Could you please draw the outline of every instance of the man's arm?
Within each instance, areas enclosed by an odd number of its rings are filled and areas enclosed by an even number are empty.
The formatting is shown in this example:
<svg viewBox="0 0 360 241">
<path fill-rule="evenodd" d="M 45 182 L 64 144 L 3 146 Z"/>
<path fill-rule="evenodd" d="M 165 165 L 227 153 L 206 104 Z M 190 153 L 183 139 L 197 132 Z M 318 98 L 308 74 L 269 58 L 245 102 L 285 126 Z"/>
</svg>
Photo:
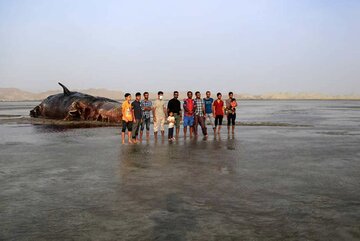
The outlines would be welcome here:
<svg viewBox="0 0 360 241">
<path fill-rule="evenodd" d="M 197 105 L 195 100 L 193 100 L 193 107 L 192 114 L 195 114 L 196 108 L 197 110 Z"/>
<path fill-rule="evenodd" d="M 167 114 L 167 107 L 166 109 L 165 105 L 163 105 L 163 110 L 166 118 Z"/>
<path fill-rule="evenodd" d="M 135 112 L 134 109 L 134 107 L 132 103 L 131 106 L 132 119 L 135 124 L 136 120 L 134 112 Z"/>
<path fill-rule="evenodd" d="M 153 109 L 152 106 L 152 102 L 150 101 L 149 100 L 150 106 L 146 107 L 147 112 L 148 111 L 151 111 Z"/>
<path fill-rule="evenodd" d="M 171 112 L 170 111 L 170 106 L 171 100 L 170 100 L 167 105 L 167 113 Z"/>
<path fill-rule="evenodd" d="M 184 100 L 183 107 L 185 113 L 187 110 L 186 101 Z"/>
<path fill-rule="evenodd" d="M 155 112 L 156 108 L 154 105 L 152 109 L 153 116 L 153 120 L 156 121 L 156 117 Z"/>
<path fill-rule="evenodd" d="M 205 117 L 206 114 L 205 109 L 205 102 L 203 100 L 202 104 L 203 102 L 202 106 L 202 110 Z"/>
</svg>

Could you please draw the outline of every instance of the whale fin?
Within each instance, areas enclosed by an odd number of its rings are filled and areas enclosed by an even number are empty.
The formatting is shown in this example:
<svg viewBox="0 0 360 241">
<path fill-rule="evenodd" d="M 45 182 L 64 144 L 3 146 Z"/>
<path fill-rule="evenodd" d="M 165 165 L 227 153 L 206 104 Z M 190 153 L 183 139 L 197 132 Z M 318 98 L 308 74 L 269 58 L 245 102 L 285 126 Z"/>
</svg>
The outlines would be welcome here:
<svg viewBox="0 0 360 241">
<path fill-rule="evenodd" d="M 64 94 L 65 95 L 70 95 L 71 93 L 68 88 L 59 82 L 57 83 L 63 88 Z"/>
</svg>

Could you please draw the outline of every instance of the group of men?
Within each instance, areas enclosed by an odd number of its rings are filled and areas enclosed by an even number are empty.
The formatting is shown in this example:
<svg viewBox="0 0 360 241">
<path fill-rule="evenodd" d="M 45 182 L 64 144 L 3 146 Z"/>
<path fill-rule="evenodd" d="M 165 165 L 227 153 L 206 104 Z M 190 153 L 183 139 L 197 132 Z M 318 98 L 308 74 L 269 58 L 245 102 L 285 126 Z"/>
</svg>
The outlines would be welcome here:
<svg viewBox="0 0 360 241">
<path fill-rule="evenodd" d="M 152 111 L 154 125 L 153 127 L 155 140 L 160 129 L 162 138 L 164 138 L 165 132 L 164 124 L 168 120 L 169 126 L 168 140 L 171 141 L 175 139 L 173 136 L 175 126 L 176 128 L 176 138 L 179 137 L 180 127 L 180 123 L 183 119 L 183 126 L 184 138 L 186 138 L 188 127 L 190 139 L 193 135 L 198 136 L 198 126 L 200 125 L 204 137 L 208 136 L 206 124 L 210 123 L 215 134 L 219 134 L 221 129 L 223 118 L 226 114 L 227 118 L 227 123 L 228 133 L 230 133 L 230 127 L 232 127 L 232 133 L 234 133 L 235 125 L 237 103 L 232 92 L 229 92 L 229 97 L 224 104 L 222 97 L 222 93 L 217 93 L 217 99 L 211 98 L 211 92 L 207 90 L 205 98 L 201 98 L 200 91 L 195 91 L 195 98 L 194 100 L 192 91 L 187 91 L 187 97 L 183 102 L 182 109 L 178 91 L 174 91 L 173 97 L 166 105 L 163 99 L 163 92 L 159 90 L 157 99 L 153 103 L 149 98 L 149 93 L 144 91 L 143 95 L 144 99 L 141 100 L 141 92 L 136 93 L 135 100 L 131 103 L 131 93 L 125 93 L 125 100 L 122 105 L 122 143 L 125 143 L 125 136 L 126 128 L 128 131 L 128 143 L 136 143 L 142 140 L 144 130 L 146 127 L 146 139 L 148 140 L 150 136 L 150 120 Z"/>
</svg>

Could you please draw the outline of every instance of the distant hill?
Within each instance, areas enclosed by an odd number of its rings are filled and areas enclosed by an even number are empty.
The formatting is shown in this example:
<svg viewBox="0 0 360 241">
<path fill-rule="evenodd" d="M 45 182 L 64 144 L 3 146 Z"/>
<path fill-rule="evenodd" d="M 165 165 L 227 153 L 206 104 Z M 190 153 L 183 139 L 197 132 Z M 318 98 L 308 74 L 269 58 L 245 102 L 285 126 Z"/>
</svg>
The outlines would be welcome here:
<svg viewBox="0 0 360 241">
<path fill-rule="evenodd" d="M 338 100 L 343 99 L 360 100 L 360 95 L 328 95 L 313 93 L 292 93 L 282 92 L 280 93 L 268 93 L 260 95 L 245 94 L 241 93 L 239 94 L 235 94 L 236 99 L 251 100 L 312 100 L 310 99 L 319 100 Z M 61 90 L 54 90 L 38 93 L 34 93 L 26 91 L 21 90 L 16 88 L 0 88 L 0 101 L 21 101 L 42 100 L 46 98 L 47 96 L 59 93 L 61 93 Z M 73 90 L 77 91 L 95 96 L 100 96 L 109 98 L 119 100 L 124 98 L 124 92 L 104 89 L 86 89 L 82 90 Z M 164 99 L 168 99 L 172 98 L 172 92 L 165 92 L 164 95 Z M 150 98 L 154 100 L 157 96 L 157 93 L 150 93 Z M 180 92 L 180 99 L 185 98 L 186 96 L 186 92 Z M 227 97 L 224 93 L 223 99 Z M 215 96 L 213 93 L 213 99 Z M 204 96 L 204 93 L 201 94 Z"/>
<path fill-rule="evenodd" d="M 61 93 L 62 90 L 56 90 L 58 91 L 52 90 L 48 91 L 39 93 L 34 93 L 25 91 L 15 88 L 0 88 L 0 101 L 17 101 L 38 100 L 42 100 L 49 96 L 50 95 Z M 123 92 L 119 91 L 115 91 L 103 89 L 86 89 L 84 90 L 75 90 L 73 91 L 77 91 L 91 95 L 105 97 L 113 99 L 121 99 L 123 96 Z"/>
</svg>

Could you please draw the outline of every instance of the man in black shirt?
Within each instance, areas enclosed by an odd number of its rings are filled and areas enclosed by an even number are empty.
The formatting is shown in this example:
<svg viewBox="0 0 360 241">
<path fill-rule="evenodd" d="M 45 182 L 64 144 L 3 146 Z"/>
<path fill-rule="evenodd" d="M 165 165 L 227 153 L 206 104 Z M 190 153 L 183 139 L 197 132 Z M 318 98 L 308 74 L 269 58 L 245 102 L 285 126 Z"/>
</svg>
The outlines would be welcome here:
<svg viewBox="0 0 360 241">
<path fill-rule="evenodd" d="M 133 103 L 131 104 L 134 118 L 133 121 L 133 127 L 132 138 L 134 143 L 136 143 L 140 125 L 142 121 L 142 110 L 140 101 L 141 99 L 141 93 L 137 92 L 135 96 L 135 101 L 131 102 Z"/>
<path fill-rule="evenodd" d="M 167 110 L 168 114 L 171 112 L 173 112 L 175 118 L 176 134 L 176 138 L 178 138 L 180 130 L 180 122 L 182 117 L 181 108 L 181 104 L 179 100 L 178 101 L 179 93 L 178 91 L 174 91 L 173 96 L 175 97 L 168 102 Z"/>
</svg>

